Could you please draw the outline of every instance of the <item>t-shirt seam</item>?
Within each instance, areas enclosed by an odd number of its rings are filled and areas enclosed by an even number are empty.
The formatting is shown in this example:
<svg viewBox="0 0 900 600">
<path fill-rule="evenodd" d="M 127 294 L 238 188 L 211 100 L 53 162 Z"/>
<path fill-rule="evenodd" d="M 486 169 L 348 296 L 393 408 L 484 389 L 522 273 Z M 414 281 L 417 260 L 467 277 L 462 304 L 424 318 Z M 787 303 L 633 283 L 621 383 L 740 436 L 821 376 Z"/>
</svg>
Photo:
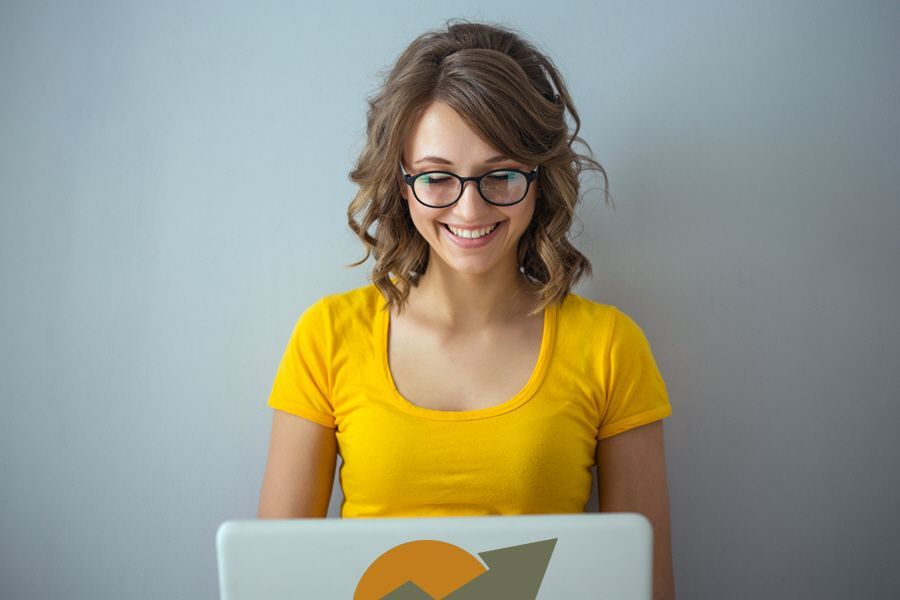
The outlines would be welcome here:
<svg viewBox="0 0 900 600">
<path fill-rule="evenodd" d="M 326 340 L 325 357 L 326 370 L 327 400 L 333 414 L 335 409 L 333 401 L 333 351 L 334 335 L 332 318 L 328 296 L 321 298 L 322 307 L 324 311 L 325 329 L 324 336 Z"/>
<path fill-rule="evenodd" d="M 558 341 L 561 316 L 559 304 L 545 308 L 543 317 L 544 321 L 541 338 L 541 347 L 535 367 L 521 391 L 526 393 L 514 405 L 498 410 L 511 402 L 515 396 L 500 404 L 488 408 L 471 411 L 459 411 L 466 413 L 487 411 L 479 416 L 456 416 L 457 411 L 444 411 L 428 409 L 413 404 L 401 394 L 396 386 L 390 369 L 386 339 L 389 333 L 389 314 L 380 315 L 381 320 L 376 332 L 378 351 L 376 355 L 381 363 L 382 375 L 394 404 L 399 406 L 404 412 L 415 417 L 442 422 L 459 422 L 474 421 L 498 417 L 514 412 L 529 402 L 537 395 L 547 378 Z"/>
<path fill-rule="evenodd" d="M 652 421 L 645 423 L 641 422 L 649 416 L 659 413 L 666 413 L 671 411 L 671 403 L 667 403 L 649 410 L 620 420 L 603 426 L 598 432 L 598 439 L 601 439 L 603 432 L 625 425 L 632 425 L 647 424 Z M 626 427 L 625 431 L 631 428 Z"/>
<path fill-rule="evenodd" d="M 336 427 L 334 415 L 322 412 L 313 408 L 308 405 L 294 400 L 289 397 L 282 394 L 273 394 L 270 398 L 270 404 L 283 404 L 288 405 L 303 414 L 304 412 L 322 417 L 324 421 L 328 422 L 328 427 Z"/>
<path fill-rule="evenodd" d="M 604 405 L 600 421 L 601 425 L 607 415 L 610 407 L 610 390 L 612 382 L 612 365 L 611 354 L 612 340 L 615 334 L 618 317 L 618 309 L 611 306 L 613 314 L 612 324 L 610 330 L 607 341 L 607 346 L 605 355 L 603 359 L 605 364 L 604 401 Z M 598 424 L 598 433 L 602 426 Z"/>
</svg>

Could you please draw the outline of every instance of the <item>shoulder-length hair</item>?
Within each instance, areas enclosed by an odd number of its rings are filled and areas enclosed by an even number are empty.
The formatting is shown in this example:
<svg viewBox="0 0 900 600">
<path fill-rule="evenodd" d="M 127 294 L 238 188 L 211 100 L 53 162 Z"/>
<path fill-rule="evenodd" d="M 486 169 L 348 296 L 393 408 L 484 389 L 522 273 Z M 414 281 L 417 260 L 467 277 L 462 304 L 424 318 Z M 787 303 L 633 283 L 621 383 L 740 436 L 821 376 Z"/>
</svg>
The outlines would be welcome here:
<svg viewBox="0 0 900 600">
<path fill-rule="evenodd" d="M 552 303 L 562 301 L 583 274 L 591 275 L 590 261 L 567 240 L 579 197 L 579 176 L 583 169 L 597 170 L 604 177 L 606 202 L 610 202 L 606 169 L 590 157 L 591 147 L 579 137 L 580 119 L 561 76 L 551 60 L 513 30 L 497 25 L 449 20 L 445 29 L 428 31 L 415 39 L 401 54 L 376 93 L 368 98 L 366 143 L 349 177 L 360 188 L 348 208 L 348 225 L 367 247 L 364 258 L 347 266 L 359 266 L 373 254 L 375 261 L 370 278 L 387 299 L 386 310 L 397 303 L 402 311 L 410 290 L 428 266 L 428 245 L 411 220 L 402 191 L 403 182 L 400 165 L 405 142 L 422 112 L 434 101 L 441 101 L 456 111 L 468 126 L 501 153 L 526 164 L 539 164 L 537 184 L 540 193 L 531 222 L 518 243 L 518 269 L 538 285 L 539 303 L 533 315 Z M 589 156 L 579 154 L 572 148 L 575 141 L 586 145 Z M 566 109 L 576 124 L 570 133 L 565 117 Z M 368 231 L 377 222 L 375 233 Z"/>
</svg>

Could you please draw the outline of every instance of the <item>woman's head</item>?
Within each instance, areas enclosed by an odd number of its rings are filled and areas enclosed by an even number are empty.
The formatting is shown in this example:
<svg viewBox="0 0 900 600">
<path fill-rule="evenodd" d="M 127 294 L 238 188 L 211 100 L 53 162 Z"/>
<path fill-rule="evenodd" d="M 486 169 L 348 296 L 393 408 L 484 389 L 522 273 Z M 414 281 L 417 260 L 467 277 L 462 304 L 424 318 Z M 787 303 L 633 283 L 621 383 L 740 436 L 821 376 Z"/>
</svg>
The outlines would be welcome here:
<svg viewBox="0 0 900 600">
<path fill-rule="evenodd" d="M 517 245 L 532 220 L 536 193 L 534 165 L 527 165 L 499 153 L 468 126 L 458 113 L 441 101 L 435 100 L 422 113 L 406 140 L 402 158 L 403 171 L 415 175 L 402 189 L 408 213 L 420 236 L 425 239 L 430 249 L 427 262 L 430 268 L 484 276 L 492 279 L 517 277 L 518 265 Z M 477 181 L 460 188 L 460 182 L 450 173 L 465 177 L 484 176 L 480 183 L 481 194 Z"/>
<path fill-rule="evenodd" d="M 482 224 L 481 219 L 524 225 L 515 247 L 515 266 L 540 287 L 541 307 L 562 299 L 583 273 L 590 273 L 590 263 L 567 239 L 579 195 L 579 172 L 588 168 L 607 175 L 599 163 L 572 150 L 581 123 L 562 78 L 550 60 L 514 31 L 493 25 L 466 22 L 449 24 L 446 29 L 422 34 L 400 55 L 377 94 L 370 98 L 367 119 L 367 142 L 349 178 L 361 188 L 348 209 L 349 225 L 367 247 L 366 256 L 354 265 L 363 264 L 371 252 L 376 259 L 371 278 L 392 304 L 403 304 L 410 290 L 429 265 L 429 241 L 423 237 L 413 220 L 419 208 L 432 211 L 432 215 L 446 211 L 470 221 L 455 224 Z M 414 174 L 427 170 L 446 170 L 465 176 L 482 174 L 493 166 L 478 162 L 499 153 L 509 159 L 496 165 L 530 171 L 538 164 L 537 177 L 521 205 L 499 208 L 482 201 L 473 183 L 466 186 L 457 206 L 442 210 L 408 204 L 414 198 L 401 170 Z M 435 117 L 466 125 L 458 141 L 473 133 L 479 143 L 465 157 L 461 147 L 446 146 L 455 165 L 412 164 L 414 147 Z M 566 109 L 571 114 L 576 126 L 571 135 L 565 120 Z M 532 213 L 523 221 L 522 209 Z M 377 222 L 376 232 L 368 231 Z"/>
</svg>

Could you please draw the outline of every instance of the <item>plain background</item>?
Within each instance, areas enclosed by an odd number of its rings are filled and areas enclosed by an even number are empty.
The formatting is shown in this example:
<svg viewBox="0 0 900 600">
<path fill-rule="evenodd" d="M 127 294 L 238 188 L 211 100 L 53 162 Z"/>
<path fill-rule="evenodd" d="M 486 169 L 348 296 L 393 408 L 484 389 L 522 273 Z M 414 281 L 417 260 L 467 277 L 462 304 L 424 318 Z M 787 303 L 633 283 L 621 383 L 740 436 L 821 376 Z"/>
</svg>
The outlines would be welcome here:
<svg viewBox="0 0 900 600">
<path fill-rule="evenodd" d="M 217 593 L 214 534 L 222 520 L 255 516 L 272 414 L 265 404 L 279 359 L 298 314 L 320 296 L 366 284 L 370 263 L 351 270 L 363 249 L 345 223 L 354 188 L 346 176 L 364 140 L 366 99 L 396 56 L 416 35 L 453 17 L 499 22 L 519 29 L 551 56 L 563 73 L 583 120 L 582 135 L 609 172 L 616 210 L 604 206 L 597 179 L 587 179 L 573 240 L 593 262 L 594 274 L 574 291 L 622 309 L 642 325 L 667 384 L 675 414 L 665 422 L 677 591 L 680 598 L 884 598 L 900 594 L 897 541 L 900 537 L 898 448 L 900 251 L 897 167 L 900 161 L 900 8 L 896 2 L 493 2 L 419 3 L 124 3 L 3 2 L 0 6 L 0 392 L 0 597 L 7 598 L 214 598 Z M 336 487 L 329 515 L 335 516 L 342 496 Z"/>
</svg>

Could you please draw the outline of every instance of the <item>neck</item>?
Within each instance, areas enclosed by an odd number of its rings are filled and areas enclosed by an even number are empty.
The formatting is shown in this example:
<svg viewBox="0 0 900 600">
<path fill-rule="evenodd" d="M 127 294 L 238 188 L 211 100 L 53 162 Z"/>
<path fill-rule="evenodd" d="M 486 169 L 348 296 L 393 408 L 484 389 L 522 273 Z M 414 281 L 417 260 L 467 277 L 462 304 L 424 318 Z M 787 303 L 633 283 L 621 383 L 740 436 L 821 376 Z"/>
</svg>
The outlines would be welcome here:
<svg viewBox="0 0 900 600">
<path fill-rule="evenodd" d="M 439 260 L 430 260 L 426 271 L 410 292 L 410 300 L 418 306 L 416 312 L 425 316 L 437 326 L 458 333 L 476 333 L 492 327 L 501 326 L 525 317 L 536 303 L 536 286 L 520 273 L 515 265 L 481 274 L 471 274 L 455 271 Z"/>
</svg>

